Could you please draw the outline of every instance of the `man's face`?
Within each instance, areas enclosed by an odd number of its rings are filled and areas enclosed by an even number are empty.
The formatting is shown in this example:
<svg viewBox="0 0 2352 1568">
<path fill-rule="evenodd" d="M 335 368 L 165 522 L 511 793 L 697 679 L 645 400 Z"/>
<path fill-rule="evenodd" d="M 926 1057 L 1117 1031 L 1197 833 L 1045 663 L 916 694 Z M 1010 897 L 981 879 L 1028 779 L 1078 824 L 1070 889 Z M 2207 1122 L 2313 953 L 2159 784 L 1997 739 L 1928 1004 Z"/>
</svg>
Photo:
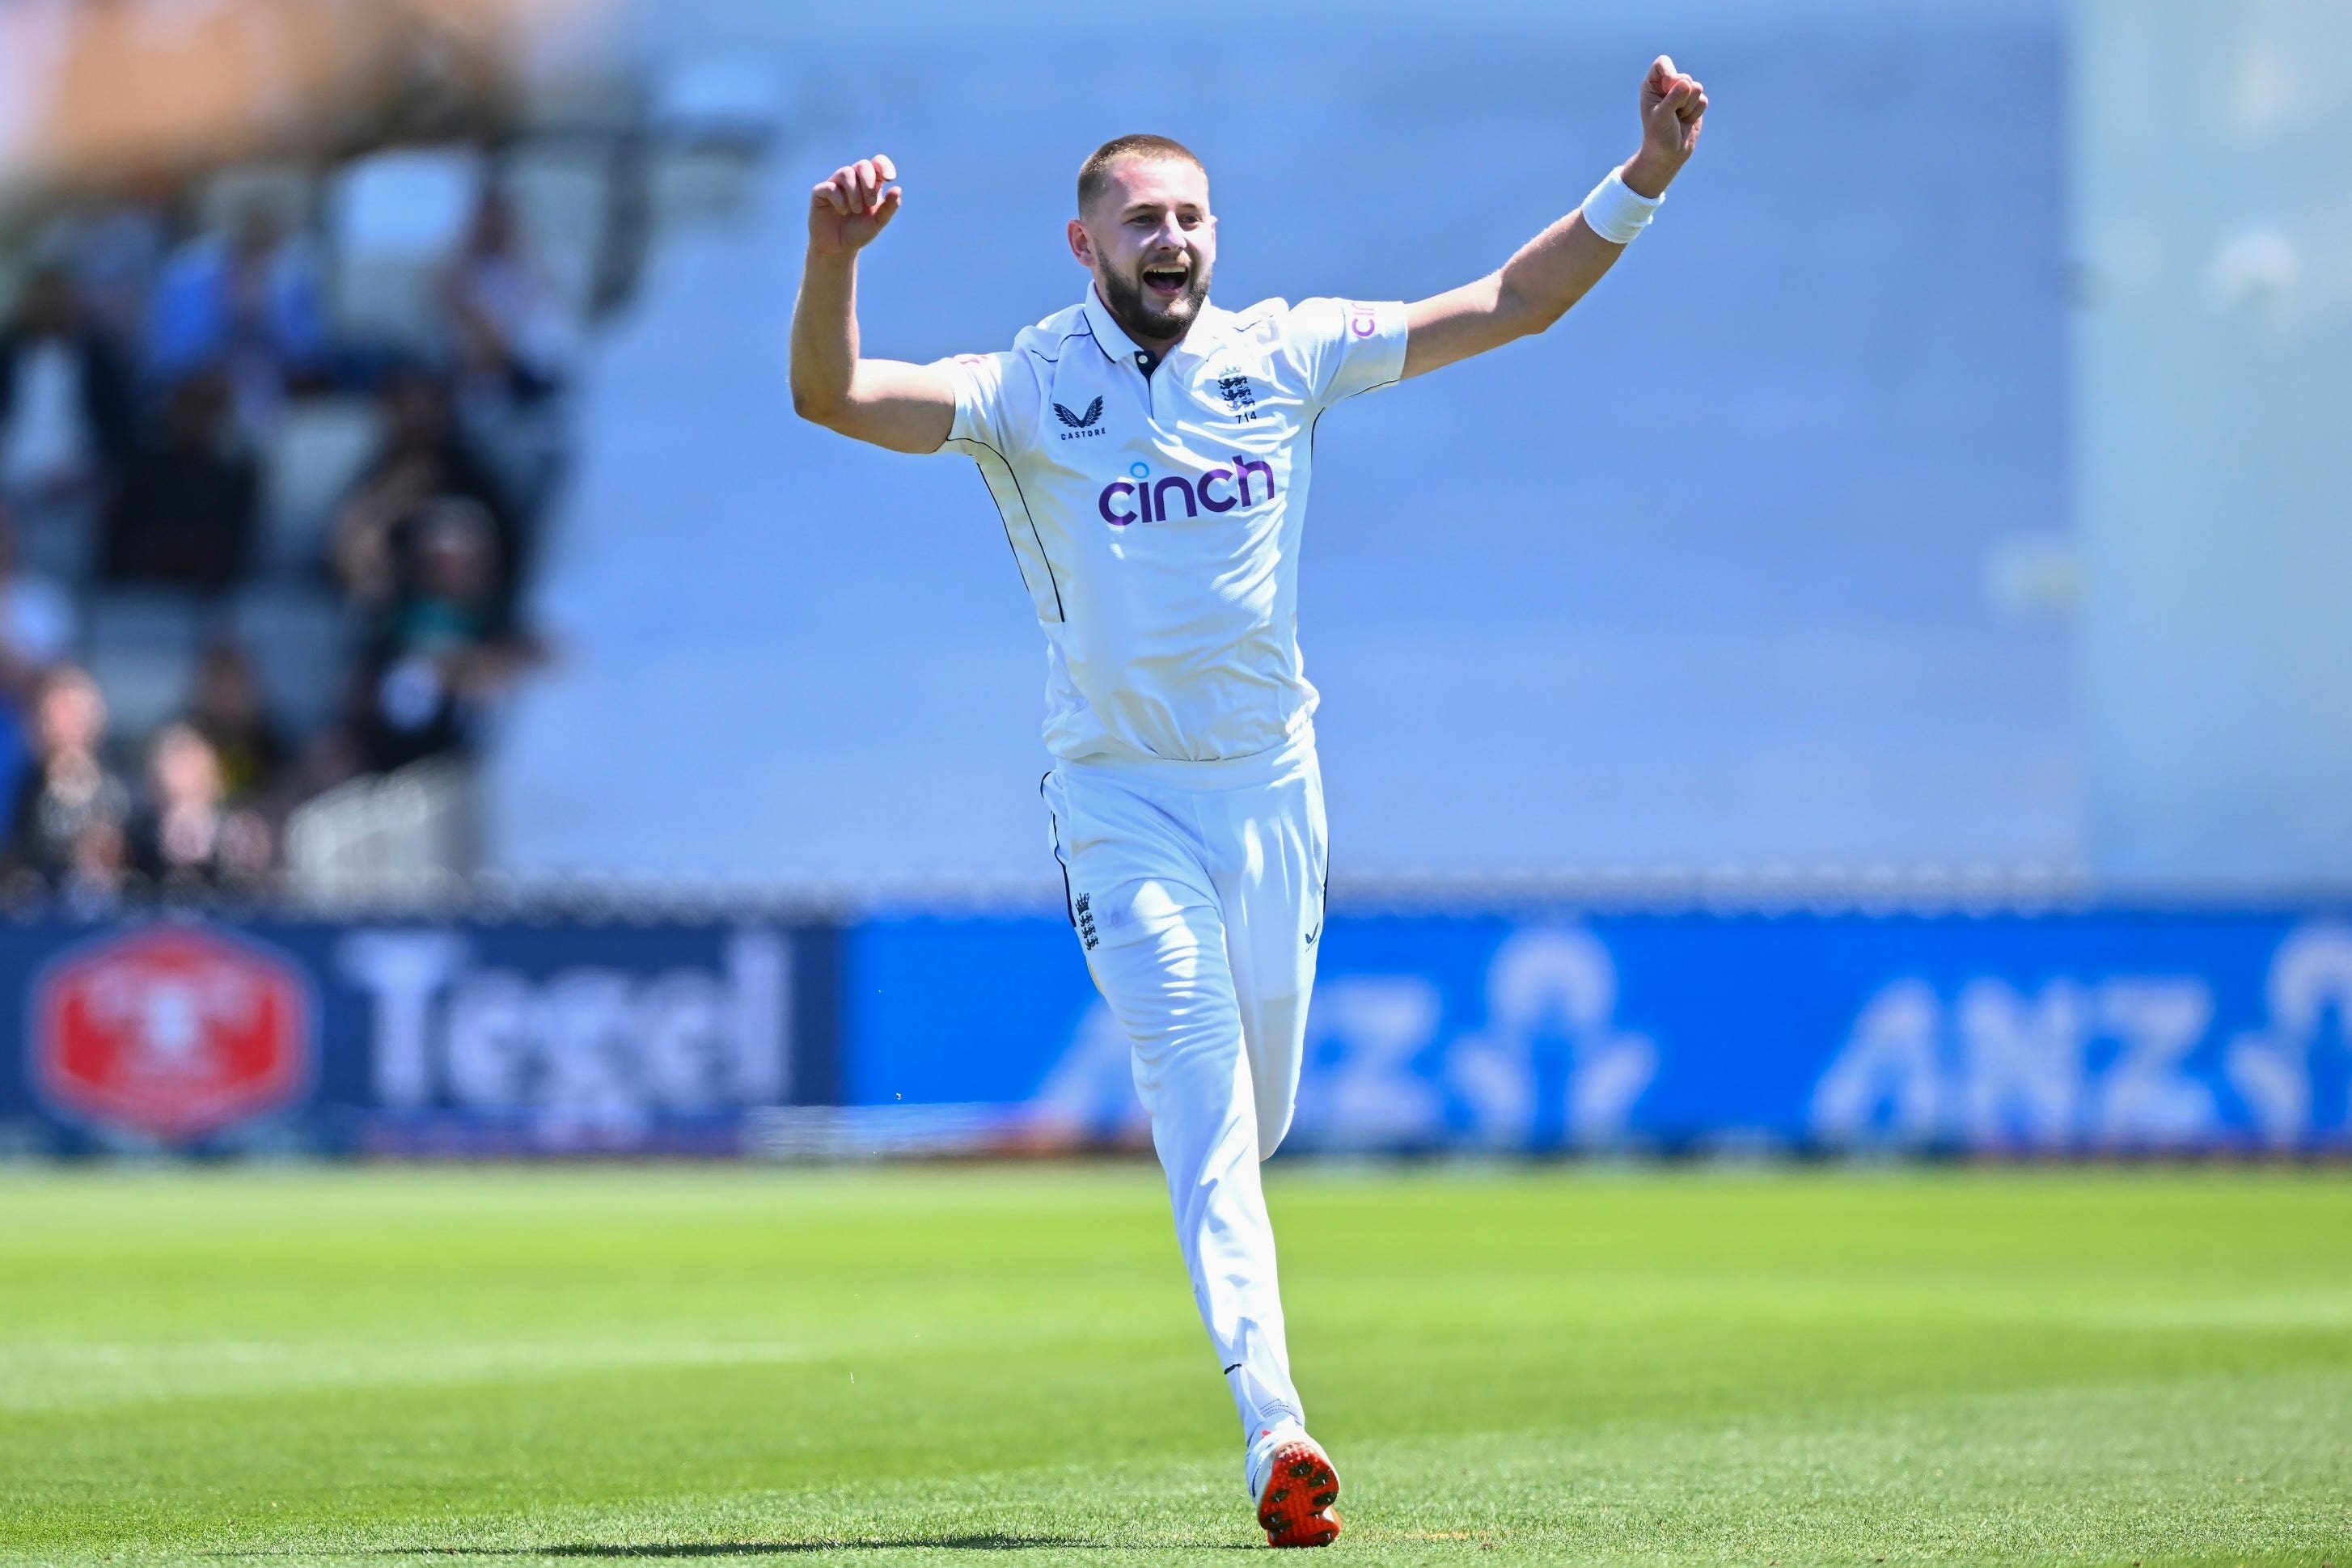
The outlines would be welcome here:
<svg viewBox="0 0 2352 1568">
<path fill-rule="evenodd" d="M 40 696 L 37 712 L 37 728 L 44 751 L 50 754 L 94 751 L 102 736 L 108 720 L 103 699 L 94 683 L 76 672 L 54 676 Z"/>
<path fill-rule="evenodd" d="M 1215 221 L 1210 211 L 1207 177 L 1200 167 L 1181 158 L 1130 156 L 1115 162 L 1104 188 L 1068 229 L 1073 253 L 1093 274 L 1103 299 L 1124 328 L 1140 341 L 1166 343 L 1181 337 L 1194 320 L 1209 291 L 1215 250 Z"/>
<path fill-rule="evenodd" d="M 418 578 L 426 592 L 468 602 L 481 596 L 488 588 L 490 561 L 487 527 L 475 502 L 455 499 L 434 504 L 420 530 Z"/>
</svg>

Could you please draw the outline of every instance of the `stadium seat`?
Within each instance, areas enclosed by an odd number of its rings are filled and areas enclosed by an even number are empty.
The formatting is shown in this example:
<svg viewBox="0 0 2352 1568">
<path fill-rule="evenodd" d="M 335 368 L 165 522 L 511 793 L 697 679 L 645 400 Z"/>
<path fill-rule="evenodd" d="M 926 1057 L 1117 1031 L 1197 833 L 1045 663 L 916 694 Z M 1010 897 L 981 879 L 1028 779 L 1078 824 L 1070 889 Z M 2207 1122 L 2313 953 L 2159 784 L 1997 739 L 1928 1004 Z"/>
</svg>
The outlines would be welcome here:
<svg viewBox="0 0 2352 1568">
<path fill-rule="evenodd" d="M 656 84 L 650 118 L 657 149 L 651 176 L 651 203 L 658 233 L 670 235 L 685 228 L 740 218 L 755 191 L 759 158 L 776 138 L 783 119 L 783 97 L 768 62 L 735 57 L 708 57 L 679 62 Z"/>
<path fill-rule="evenodd" d="M 259 585 L 239 593 L 232 607 L 228 631 L 249 656 L 273 715 L 298 733 L 309 733 L 333 715 L 345 674 L 352 629 L 347 608 L 329 591 L 291 585 Z"/>
<path fill-rule="evenodd" d="M 436 290 L 440 267 L 464 235 L 484 181 L 484 159 L 469 147 L 390 150 L 354 161 L 338 172 L 330 195 L 327 228 L 336 264 L 331 308 L 340 330 L 355 339 L 434 355 L 446 349 L 446 328 Z"/>
<path fill-rule="evenodd" d="M 522 119 L 532 132 L 544 136 L 615 139 L 634 135 L 641 130 L 646 111 L 640 81 L 634 73 L 572 69 L 533 76 L 523 84 Z"/>
<path fill-rule="evenodd" d="M 95 565 L 103 515 L 100 508 L 88 501 L 78 499 L 51 505 L 20 505 L 14 512 L 16 554 L 22 567 L 77 589 L 88 581 Z"/>
<path fill-rule="evenodd" d="M 84 634 L 84 657 L 89 670 L 107 697 L 115 737 L 135 742 L 184 708 L 208 616 L 195 596 L 177 591 L 114 589 L 95 594 L 89 602 Z"/>
<path fill-rule="evenodd" d="M 685 59 L 671 67 L 656 85 L 651 113 L 655 132 L 665 141 L 681 143 L 726 142 L 751 148 L 765 146 L 778 132 L 784 118 L 784 98 L 772 62 L 739 53 Z"/>
<path fill-rule="evenodd" d="M 441 757 L 410 765 L 393 773 L 354 779 L 306 801 L 289 818 L 285 837 L 289 884 L 315 908 L 344 902 L 380 905 L 388 900 L 446 899 L 479 863 L 480 825 L 478 779 L 472 763 Z"/>
<path fill-rule="evenodd" d="M 594 307 L 612 226 L 612 158 L 583 149 L 526 146 L 509 154 L 499 172 L 528 246 L 556 278 L 575 318 L 585 318 Z"/>
<path fill-rule="evenodd" d="M 258 559 L 265 571 L 299 574 L 315 569 L 324 558 L 334 507 L 374 454 L 381 435 L 381 420 L 374 404 L 358 398 L 320 398 L 296 402 L 289 409 L 264 456 L 263 516 Z"/>
<path fill-rule="evenodd" d="M 225 167 L 205 177 L 194 199 L 200 228 L 212 234 L 233 231 L 244 214 L 257 207 L 268 211 L 289 235 L 308 231 L 317 210 L 319 180 L 313 172 L 299 163 L 258 162 Z"/>
<path fill-rule="evenodd" d="M 699 228 L 741 223 L 758 190 L 759 163 L 752 156 L 725 141 L 664 146 L 655 155 L 649 177 L 649 201 L 657 241 L 666 241 Z"/>
</svg>

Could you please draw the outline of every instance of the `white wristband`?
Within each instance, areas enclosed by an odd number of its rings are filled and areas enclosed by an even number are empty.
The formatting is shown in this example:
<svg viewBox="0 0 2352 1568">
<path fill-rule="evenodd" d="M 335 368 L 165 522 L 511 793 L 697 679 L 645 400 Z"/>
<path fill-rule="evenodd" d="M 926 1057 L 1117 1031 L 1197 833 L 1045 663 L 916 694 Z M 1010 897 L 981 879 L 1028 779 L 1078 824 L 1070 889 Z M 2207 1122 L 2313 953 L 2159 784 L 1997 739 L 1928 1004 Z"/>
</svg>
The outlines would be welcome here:
<svg viewBox="0 0 2352 1568">
<path fill-rule="evenodd" d="M 1627 187 L 1622 179 L 1622 167 L 1615 169 L 1586 197 L 1580 209 L 1587 225 L 1602 239 L 1620 245 L 1628 244 L 1646 227 L 1664 199 L 1664 195 L 1653 198 L 1641 196 Z"/>
</svg>

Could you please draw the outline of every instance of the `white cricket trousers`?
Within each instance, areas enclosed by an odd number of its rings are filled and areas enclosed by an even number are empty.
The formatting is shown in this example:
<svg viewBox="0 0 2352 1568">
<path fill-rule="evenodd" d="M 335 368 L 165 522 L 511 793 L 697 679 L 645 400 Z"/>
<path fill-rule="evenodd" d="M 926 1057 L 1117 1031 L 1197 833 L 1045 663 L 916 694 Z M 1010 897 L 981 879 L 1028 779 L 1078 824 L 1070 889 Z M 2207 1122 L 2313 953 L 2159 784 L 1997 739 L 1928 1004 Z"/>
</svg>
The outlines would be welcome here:
<svg viewBox="0 0 2352 1568">
<path fill-rule="evenodd" d="M 1289 1369 L 1273 1236 L 1258 1168 L 1289 1130 L 1299 1078 L 1306 1018 L 1323 915 L 1328 844 L 1321 779 L 1310 735 L 1273 752 L 1231 761 L 1063 762 L 1044 781 L 1056 856 L 1066 873 L 1069 911 L 1094 981 L 1132 1043 L 1134 1082 L 1150 1118 L 1197 1306 L 1236 1402 L 1245 1441 L 1286 1416 L 1305 1419 Z"/>
</svg>

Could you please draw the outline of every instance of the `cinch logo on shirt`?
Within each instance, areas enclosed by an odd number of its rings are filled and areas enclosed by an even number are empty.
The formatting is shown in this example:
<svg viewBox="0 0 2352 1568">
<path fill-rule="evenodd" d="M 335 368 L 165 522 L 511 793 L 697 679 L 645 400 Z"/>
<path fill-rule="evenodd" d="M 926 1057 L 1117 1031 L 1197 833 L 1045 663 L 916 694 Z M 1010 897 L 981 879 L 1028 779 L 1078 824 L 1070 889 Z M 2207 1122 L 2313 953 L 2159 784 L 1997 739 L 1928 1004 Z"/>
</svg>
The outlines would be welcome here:
<svg viewBox="0 0 2352 1568">
<path fill-rule="evenodd" d="M 1270 500 L 1278 493 L 1269 464 L 1234 454 L 1232 468 L 1212 467 L 1195 481 L 1173 475 L 1151 481 L 1149 465 L 1138 461 L 1129 469 L 1133 480 L 1117 480 L 1106 486 L 1098 495 L 1097 508 L 1103 518 L 1115 527 L 1167 520 L 1171 492 L 1181 498 L 1187 517 L 1197 517 L 1202 509 L 1217 514 L 1253 506 L 1261 498 Z M 1252 473 L 1264 476 L 1263 497 L 1253 497 Z M 1230 486 L 1231 494 L 1219 494 L 1212 486 Z"/>
</svg>

